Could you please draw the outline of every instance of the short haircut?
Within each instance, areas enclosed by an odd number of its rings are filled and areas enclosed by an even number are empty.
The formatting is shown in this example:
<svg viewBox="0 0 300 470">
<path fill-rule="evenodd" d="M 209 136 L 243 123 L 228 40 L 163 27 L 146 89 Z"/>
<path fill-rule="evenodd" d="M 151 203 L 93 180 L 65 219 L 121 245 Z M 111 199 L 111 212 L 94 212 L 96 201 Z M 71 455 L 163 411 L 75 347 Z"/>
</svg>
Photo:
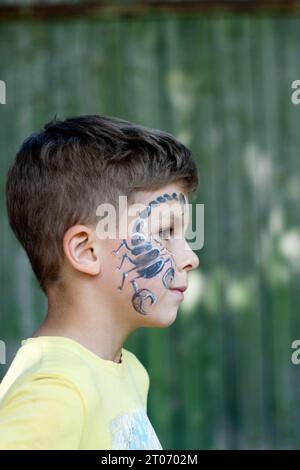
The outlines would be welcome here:
<svg viewBox="0 0 300 470">
<path fill-rule="evenodd" d="M 86 115 L 60 120 L 55 119 L 45 125 L 41 131 L 33 134 L 24 141 L 8 173 L 6 188 L 7 210 L 10 224 L 16 236 L 26 251 L 33 270 L 42 289 L 46 292 L 46 285 L 60 280 L 60 268 L 63 258 L 63 237 L 68 228 L 76 224 L 93 224 L 97 223 L 96 208 L 100 203 L 110 203 L 116 206 L 119 195 L 125 195 L 130 199 L 137 190 L 155 190 L 174 182 L 180 183 L 182 188 L 188 193 L 196 190 L 198 185 L 197 168 L 189 149 L 168 133 L 158 130 L 145 127 L 117 118 L 98 115 Z"/>
</svg>

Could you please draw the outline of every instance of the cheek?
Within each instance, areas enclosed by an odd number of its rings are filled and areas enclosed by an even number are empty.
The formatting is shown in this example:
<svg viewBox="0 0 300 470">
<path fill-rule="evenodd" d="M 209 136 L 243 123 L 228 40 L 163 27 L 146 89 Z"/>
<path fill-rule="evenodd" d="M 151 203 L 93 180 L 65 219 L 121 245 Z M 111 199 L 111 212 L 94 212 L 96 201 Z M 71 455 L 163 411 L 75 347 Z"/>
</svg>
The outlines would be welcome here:
<svg viewBox="0 0 300 470">
<path fill-rule="evenodd" d="M 167 289 L 164 284 L 162 278 L 166 269 L 166 267 L 163 271 L 157 274 L 150 278 L 144 278 L 136 279 L 137 283 L 138 283 L 139 289 L 147 289 L 154 293 L 158 302 L 161 298 L 161 297 L 165 295 Z"/>
<path fill-rule="evenodd" d="M 112 265 L 115 272 L 116 288 L 124 294 L 124 298 L 129 301 L 135 310 L 139 313 L 146 314 L 150 313 L 153 309 L 167 293 L 167 290 L 174 276 L 174 263 L 172 255 L 156 243 L 152 243 L 145 252 L 136 254 L 131 251 L 133 245 L 127 240 L 121 243 L 117 243 L 112 252 Z"/>
</svg>

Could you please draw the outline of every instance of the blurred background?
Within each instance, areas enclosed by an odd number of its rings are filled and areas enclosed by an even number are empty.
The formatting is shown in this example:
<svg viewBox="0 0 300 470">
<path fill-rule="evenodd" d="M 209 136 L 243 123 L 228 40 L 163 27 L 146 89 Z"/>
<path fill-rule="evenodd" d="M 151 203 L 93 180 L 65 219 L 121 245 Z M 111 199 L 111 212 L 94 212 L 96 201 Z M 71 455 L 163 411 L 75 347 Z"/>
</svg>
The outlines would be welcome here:
<svg viewBox="0 0 300 470">
<path fill-rule="evenodd" d="M 299 286 L 300 254 L 300 158 L 300 105 L 291 103 L 292 82 L 300 78 L 300 1 L 134 1 L 112 2 L 0 0 L 0 79 L 6 82 L 6 105 L 0 105 L 0 182 L 1 186 L 0 217 L 0 339 L 6 342 L 6 365 L 0 365 L 0 380 L 23 339 L 29 337 L 45 314 L 47 301 L 38 288 L 25 254 L 13 236 L 7 221 L 4 192 L 6 172 L 22 140 L 56 115 L 60 118 L 96 113 L 119 117 L 170 132 L 192 149 L 199 168 L 201 184 L 193 201 L 205 204 L 205 244 L 199 252 L 200 266 L 189 278 L 189 288 L 175 323 L 165 330 L 138 330 L 124 345 L 138 356 L 150 374 L 148 413 L 164 449 L 177 449 L 300 448 L 300 367 L 291 362 L 291 343 L 300 337 L 300 291 Z"/>
</svg>

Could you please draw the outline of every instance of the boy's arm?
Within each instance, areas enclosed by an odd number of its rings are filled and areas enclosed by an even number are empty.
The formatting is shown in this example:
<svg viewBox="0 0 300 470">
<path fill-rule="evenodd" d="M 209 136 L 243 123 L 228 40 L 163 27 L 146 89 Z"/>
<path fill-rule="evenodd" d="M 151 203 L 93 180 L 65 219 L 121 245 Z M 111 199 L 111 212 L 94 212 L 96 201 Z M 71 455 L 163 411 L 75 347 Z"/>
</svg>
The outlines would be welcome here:
<svg viewBox="0 0 300 470">
<path fill-rule="evenodd" d="M 74 386 L 63 377 L 55 376 L 36 376 L 16 389 L 0 408 L 0 449 L 78 449 L 80 442 L 84 420 L 84 406 L 81 396 Z"/>
</svg>

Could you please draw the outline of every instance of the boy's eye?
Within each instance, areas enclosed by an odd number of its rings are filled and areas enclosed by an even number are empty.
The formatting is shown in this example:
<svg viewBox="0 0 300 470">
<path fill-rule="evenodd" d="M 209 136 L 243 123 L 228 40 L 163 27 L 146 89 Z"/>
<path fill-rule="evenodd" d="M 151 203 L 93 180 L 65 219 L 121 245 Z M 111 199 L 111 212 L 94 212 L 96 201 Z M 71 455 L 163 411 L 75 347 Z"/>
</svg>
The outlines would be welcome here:
<svg viewBox="0 0 300 470">
<path fill-rule="evenodd" d="M 159 231 L 159 235 L 160 239 L 164 240 L 168 240 L 174 234 L 174 230 L 173 227 L 169 227 L 171 228 L 164 229 L 160 229 Z"/>
</svg>

